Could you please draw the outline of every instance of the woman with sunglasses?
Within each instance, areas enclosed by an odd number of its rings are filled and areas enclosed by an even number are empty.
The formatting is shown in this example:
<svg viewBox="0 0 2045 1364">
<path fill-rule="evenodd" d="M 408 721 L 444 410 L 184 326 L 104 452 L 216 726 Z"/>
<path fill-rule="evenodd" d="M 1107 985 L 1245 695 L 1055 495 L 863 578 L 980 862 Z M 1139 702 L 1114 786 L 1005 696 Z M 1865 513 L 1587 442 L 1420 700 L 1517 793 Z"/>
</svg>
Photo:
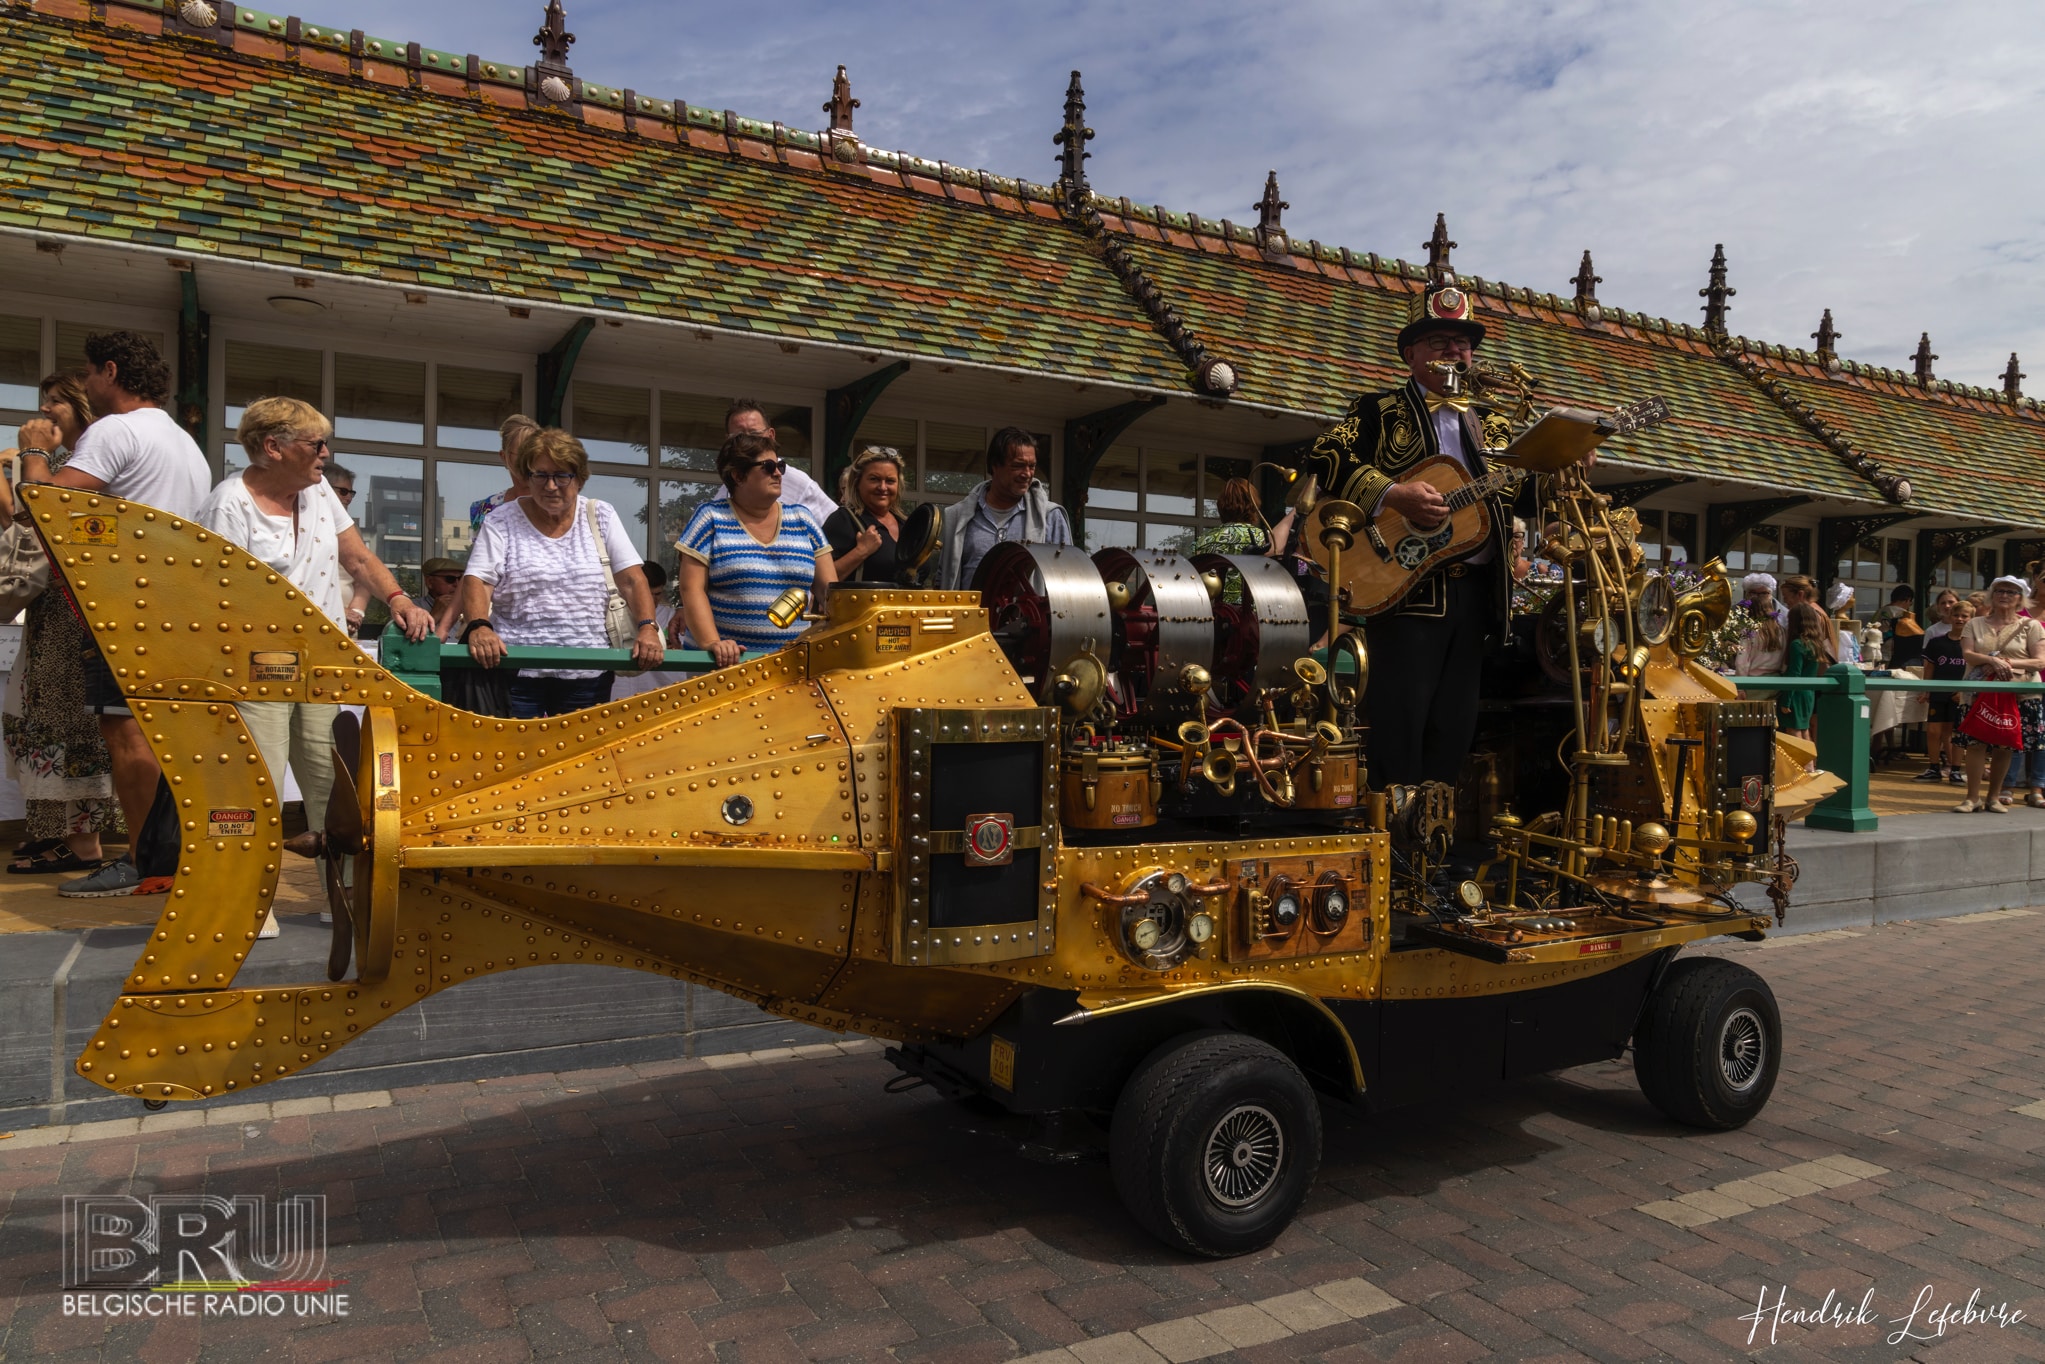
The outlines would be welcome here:
<svg viewBox="0 0 2045 1364">
<path fill-rule="evenodd" d="M 574 436 L 555 427 L 531 432 L 518 447 L 514 470 L 526 492 L 487 515 L 471 547 L 461 585 L 460 610 L 467 622 L 462 639 L 481 668 L 497 668 L 510 645 L 609 648 L 607 605 L 613 581 L 634 622 L 633 661 L 641 669 L 659 667 L 665 653 L 640 556 L 612 505 L 580 494 L 589 474 L 586 450 Z M 564 714 L 608 702 L 615 674 L 591 669 L 521 669 L 509 682 L 512 717 L 528 719 Z"/>
<path fill-rule="evenodd" d="M 719 668 L 736 663 L 744 651 L 773 651 L 796 639 L 808 625 L 799 616 L 783 628 L 769 619 L 768 610 L 790 588 L 808 589 L 816 606 L 836 580 L 831 546 L 807 508 L 781 502 L 782 476 L 786 469 L 771 433 L 742 432 L 729 438 L 718 453 L 717 468 L 730 499 L 705 502 L 696 509 L 677 542 L 678 620 L 685 626 L 684 644 L 708 651 Z"/>
</svg>

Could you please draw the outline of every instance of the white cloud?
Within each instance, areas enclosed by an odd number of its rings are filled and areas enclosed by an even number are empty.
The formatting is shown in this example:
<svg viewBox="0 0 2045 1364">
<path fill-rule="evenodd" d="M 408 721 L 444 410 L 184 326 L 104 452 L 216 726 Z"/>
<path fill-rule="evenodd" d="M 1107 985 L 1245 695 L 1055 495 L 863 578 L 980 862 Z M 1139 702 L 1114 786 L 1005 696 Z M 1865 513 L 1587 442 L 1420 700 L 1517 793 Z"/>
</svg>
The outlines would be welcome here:
<svg viewBox="0 0 2045 1364">
<path fill-rule="evenodd" d="M 785 0 L 773 7 L 676 6 L 669 0 L 567 0 L 578 72 L 606 83 L 816 128 L 836 63 L 851 68 L 861 135 L 877 144 L 1048 182 L 1067 72 L 1084 70 L 1097 190 L 1245 222 L 1268 169 L 1278 170 L 1295 236 L 1413 259 L 1438 210 L 1446 211 L 1464 271 L 1564 293 L 1583 248 L 1593 249 L 1606 303 L 1694 321 L 1713 243 L 1724 242 L 1732 268 L 1734 329 L 1795 345 L 1831 306 L 1851 356 L 1898 367 L 1928 329 L 1944 376 L 1990 384 L 2012 348 L 2045 359 L 2045 189 L 2028 170 L 2029 145 L 2045 111 L 2045 43 L 2027 7 L 2005 2 L 1690 0 L 1686 3 L 1466 0 L 1452 6 L 1397 6 L 1348 0 L 1055 0 L 1025 5 L 928 0 Z M 539 0 L 322 0 L 328 21 L 502 59 L 529 53 Z"/>
</svg>

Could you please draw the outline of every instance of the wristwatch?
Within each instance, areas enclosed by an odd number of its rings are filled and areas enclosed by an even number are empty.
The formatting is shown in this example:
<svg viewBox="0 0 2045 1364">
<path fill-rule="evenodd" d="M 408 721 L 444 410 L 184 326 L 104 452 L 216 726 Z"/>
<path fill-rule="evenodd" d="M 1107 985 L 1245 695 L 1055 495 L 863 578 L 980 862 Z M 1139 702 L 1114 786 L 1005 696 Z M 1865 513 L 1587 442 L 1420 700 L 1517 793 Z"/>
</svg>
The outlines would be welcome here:
<svg viewBox="0 0 2045 1364">
<path fill-rule="evenodd" d="M 657 626 L 657 619 L 653 618 L 644 618 L 635 622 L 635 629 L 642 628 L 649 626 Z"/>
</svg>

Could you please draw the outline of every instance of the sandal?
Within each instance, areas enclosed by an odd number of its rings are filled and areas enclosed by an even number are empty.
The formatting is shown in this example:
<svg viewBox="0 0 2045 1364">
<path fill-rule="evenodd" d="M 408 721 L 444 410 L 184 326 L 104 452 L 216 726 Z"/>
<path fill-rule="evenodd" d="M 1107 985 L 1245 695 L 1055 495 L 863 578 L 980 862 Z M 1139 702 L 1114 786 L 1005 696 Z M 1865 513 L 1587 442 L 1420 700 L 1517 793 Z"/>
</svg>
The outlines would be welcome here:
<svg viewBox="0 0 2045 1364">
<path fill-rule="evenodd" d="M 50 838 L 26 842 L 14 848 L 11 855 L 13 860 L 18 861 L 38 857 L 60 846 L 65 846 L 65 840 L 61 838 Z"/>
<path fill-rule="evenodd" d="M 2033 792 L 2025 797 L 2025 804 L 2032 808 L 2045 808 L 2045 796 L 2037 792 Z"/>
<path fill-rule="evenodd" d="M 55 873 L 90 872 L 98 869 L 104 860 L 83 858 L 72 852 L 62 840 L 58 840 L 56 847 L 36 856 L 15 861 L 6 868 L 8 874 L 38 875 Z"/>
</svg>

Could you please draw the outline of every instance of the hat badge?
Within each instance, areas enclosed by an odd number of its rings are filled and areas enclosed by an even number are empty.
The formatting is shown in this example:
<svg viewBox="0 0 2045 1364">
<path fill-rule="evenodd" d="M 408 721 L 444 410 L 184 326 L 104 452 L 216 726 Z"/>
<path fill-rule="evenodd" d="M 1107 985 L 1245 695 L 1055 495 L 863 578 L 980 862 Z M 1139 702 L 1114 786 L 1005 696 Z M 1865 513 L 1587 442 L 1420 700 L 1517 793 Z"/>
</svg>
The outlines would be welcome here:
<svg viewBox="0 0 2045 1364">
<path fill-rule="evenodd" d="M 1460 290 L 1454 287 L 1446 287 L 1431 292 L 1428 296 L 1428 313 L 1434 320 L 1449 321 L 1467 320 L 1469 313 L 1468 297 Z"/>
</svg>

